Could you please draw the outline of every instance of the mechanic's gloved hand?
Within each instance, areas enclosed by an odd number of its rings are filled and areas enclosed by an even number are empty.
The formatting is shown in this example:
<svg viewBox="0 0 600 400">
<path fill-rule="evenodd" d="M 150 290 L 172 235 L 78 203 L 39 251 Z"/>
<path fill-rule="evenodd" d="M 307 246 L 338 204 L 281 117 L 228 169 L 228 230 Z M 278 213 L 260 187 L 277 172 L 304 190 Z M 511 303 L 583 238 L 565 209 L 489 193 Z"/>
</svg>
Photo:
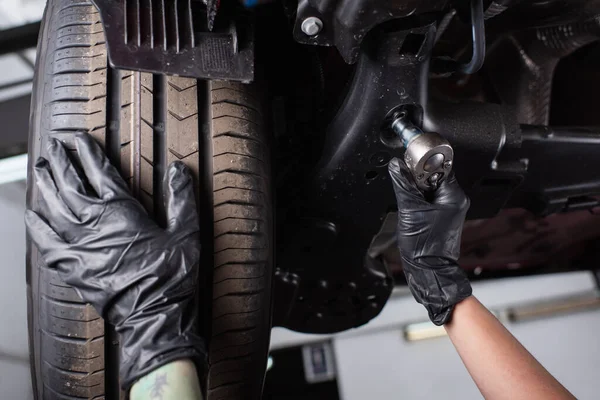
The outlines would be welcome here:
<svg viewBox="0 0 600 400">
<path fill-rule="evenodd" d="M 399 248 L 408 285 L 417 301 L 425 306 L 433 323 L 439 326 L 449 322 L 454 305 L 471 295 L 472 291 L 468 278 L 458 265 L 462 230 L 470 202 L 456 180 L 453 174 L 441 183 L 437 190 L 431 194 L 432 198 L 428 201 L 417 187 L 411 174 L 404 162 L 395 158 L 388 164 L 398 204 L 398 224 L 397 231 Z"/>
<path fill-rule="evenodd" d="M 164 184 L 165 202 L 168 225 L 164 230 L 152 220 L 138 201 L 131 196 L 126 184 L 99 147 L 89 135 L 81 134 L 75 138 L 85 177 L 78 173 L 62 144 L 52 138 L 48 150 L 48 160 L 39 157 L 34 170 L 35 181 L 39 189 L 39 211 L 26 211 L 26 223 L 28 232 L 48 266 L 57 269 L 62 279 L 77 290 L 82 298 L 93 305 L 100 315 L 113 324 L 120 335 L 121 350 L 120 371 L 122 385 L 126 390 L 139 378 L 159 367 L 177 359 L 192 359 L 201 368 L 205 357 L 204 340 L 196 334 L 198 263 L 200 252 L 198 231 L 199 227 L 192 180 L 188 169 L 181 163 L 172 163 L 166 173 Z"/>
</svg>

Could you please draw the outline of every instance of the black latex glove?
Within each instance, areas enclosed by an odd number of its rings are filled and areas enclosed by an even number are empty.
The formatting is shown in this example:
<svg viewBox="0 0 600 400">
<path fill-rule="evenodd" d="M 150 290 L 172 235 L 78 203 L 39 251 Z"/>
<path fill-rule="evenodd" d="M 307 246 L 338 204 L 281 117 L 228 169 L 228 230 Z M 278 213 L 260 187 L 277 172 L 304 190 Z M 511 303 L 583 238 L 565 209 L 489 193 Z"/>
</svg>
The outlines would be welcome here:
<svg viewBox="0 0 600 400">
<path fill-rule="evenodd" d="M 75 138 L 85 176 L 80 176 L 60 142 L 51 139 L 48 149 L 48 160 L 39 157 L 33 169 L 40 199 L 39 210 L 26 212 L 26 222 L 28 233 L 49 267 L 57 269 L 62 279 L 77 290 L 83 300 L 92 304 L 101 316 L 114 325 L 120 336 L 120 373 L 122 385 L 126 391 L 138 379 L 155 369 L 177 359 L 193 359 L 199 367 L 203 366 L 205 351 L 204 340 L 195 333 L 197 310 L 196 300 L 200 249 L 198 232 L 199 226 L 192 179 L 187 168 L 180 162 L 172 163 L 167 171 L 164 182 L 165 203 L 168 225 L 164 230 L 152 220 L 138 201 L 131 196 L 126 184 L 99 147 L 89 135 L 81 134 Z"/>
<path fill-rule="evenodd" d="M 452 174 L 442 182 L 436 191 L 430 194 L 431 198 L 427 200 L 417 187 L 411 174 L 404 162 L 395 158 L 388 164 L 398 204 L 398 224 L 397 228 L 398 244 L 408 285 L 416 300 L 425 306 L 433 323 L 439 326 L 449 322 L 454 305 L 471 295 L 472 291 L 468 278 L 458 265 L 463 224 L 470 204 L 469 200 Z"/>
</svg>

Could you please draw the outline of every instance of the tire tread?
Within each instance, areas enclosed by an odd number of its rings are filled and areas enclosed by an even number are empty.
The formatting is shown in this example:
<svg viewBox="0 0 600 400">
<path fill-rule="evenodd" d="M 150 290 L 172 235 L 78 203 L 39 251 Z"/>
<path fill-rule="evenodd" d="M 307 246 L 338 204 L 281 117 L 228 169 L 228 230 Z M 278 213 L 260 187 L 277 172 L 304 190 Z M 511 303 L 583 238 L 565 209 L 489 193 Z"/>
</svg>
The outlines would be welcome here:
<svg viewBox="0 0 600 400">
<path fill-rule="evenodd" d="M 41 130 L 42 147 L 49 137 L 54 137 L 65 142 L 68 148 L 74 149 L 73 136 L 76 131 L 97 132 L 93 135 L 103 143 L 106 124 L 106 76 L 107 64 L 105 39 L 98 15 L 91 3 L 87 1 L 64 0 L 58 10 L 52 8 L 58 2 L 50 2 L 47 15 L 54 23 L 47 21 L 50 25 L 49 39 L 55 41 L 52 52 L 46 55 L 47 63 L 40 72 L 46 74 L 45 79 L 48 83 L 46 100 L 49 117 L 48 122 L 42 121 Z M 42 389 L 41 398 L 79 398 L 86 399 L 99 398 L 104 395 L 104 321 L 91 306 L 82 301 L 75 290 L 62 281 L 57 271 L 42 265 L 38 267 L 38 303 L 39 345 L 41 361 L 38 372 L 42 382 L 38 382 L 37 387 Z"/>
<path fill-rule="evenodd" d="M 209 398 L 248 398 L 243 392 L 260 393 L 255 385 L 262 385 L 261 369 L 263 360 L 257 359 L 256 349 L 261 337 L 271 334 L 265 331 L 264 308 L 269 309 L 270 280 L 264 279 L 270 267 L 270 223 L 269 172 L 266 138 L 261 134 L 262 120 L 258 96 L 240 84 L 219 82 L 212 85 L 211 97 L 212 103 L 213 173 L 215 254 L 213 280 L 212 336 L 209 348 L 209 361 L 211 368 L 208 384 Z M 248 372 L 251 368 L 258 372 L 250 379 Z M 249 366 L 244 369 L 241 360 Z"/>
</svg>

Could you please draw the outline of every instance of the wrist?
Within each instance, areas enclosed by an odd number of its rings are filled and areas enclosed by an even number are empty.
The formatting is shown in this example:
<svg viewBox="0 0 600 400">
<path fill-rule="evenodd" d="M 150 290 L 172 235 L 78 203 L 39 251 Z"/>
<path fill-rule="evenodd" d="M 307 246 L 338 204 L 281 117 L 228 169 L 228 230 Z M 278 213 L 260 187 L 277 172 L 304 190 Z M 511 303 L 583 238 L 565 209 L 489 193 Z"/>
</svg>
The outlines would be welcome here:
<svg viewBox="0 0 600 400">
<path fill-rule="evenodd" d="M 194 362 L 198 370 L 204 370 L 206 362 L 206 349 L 204 340 L 195 331 L 195 318 L 184 318 L 182 311 L 182 304 L 175 304 L 167 310 L 159 310 L 155 313 L 144 313 L 131 316 L 116 327 L 120 337 L 120 373 L 122 386 L 126 390 L 138 379 L 167 364 L 180 359 L 188 359 Z"/>
<path fill-rule="evenodd" d="M 472 294 L 459 301 L 454 305 L 449 319 L 444 323 L 444 327 L 449 328 L 452 324 L 455 320 L 457 315 L 462 314 L 468 313 L 471 308 L 478 302 L 476 298 Z"/>
<path fill-rule="evenodd" d="M 193 361 L 186 359 L 182 359 L 171 362 L 160 367 L 142 377 L 133 384 L 130 393 L 130 400 L 138 400 L 154 398 L 171 398 L 181 400 L 201 400 L 202 397 L 197 369 Z"/>
<path fill-rule="evenodd" d="M 164 366 L 180 360 L 190 360 L 198 371 L 203 371 L 206 367 L 206 354 L 204 341 L 198 337 L 185 337 L 181 336 L 167 342 L 154 341 L 145 345 L 137 346 L 133 349 L 126 346 L 121 346 L 120 375 L 122 388 L 126 391 L 138 380 L 143 377 Z M 130 353 L 132 349 L 136 353 Z"/>
</svg>

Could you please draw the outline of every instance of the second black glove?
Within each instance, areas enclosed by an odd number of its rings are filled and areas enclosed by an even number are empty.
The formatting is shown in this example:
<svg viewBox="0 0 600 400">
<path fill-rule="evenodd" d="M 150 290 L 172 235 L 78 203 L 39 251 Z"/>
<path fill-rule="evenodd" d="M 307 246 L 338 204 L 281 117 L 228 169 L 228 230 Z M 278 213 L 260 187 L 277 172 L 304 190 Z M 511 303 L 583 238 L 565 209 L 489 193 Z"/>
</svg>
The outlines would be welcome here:
<svg viewBox="0 0 600 400">
<path fill-rule="evenodd" d="M 442 182 L 436 191 L 431 194 L 431 199 L 427 200 L 417 187 L 415 182 L 405 163 L 394 158 L 388 165 L 398 205 L 397 239 L 407 283 L 416 300 L 425 306 L 433 323 L 437 325 L 442 325 L 449 321 L 454 305 L 472 294 L 471 286 L 465 272 L 458 266 L 462 230 L 469 204 L 469 200 L 452 174 Z"/>
</svg>

